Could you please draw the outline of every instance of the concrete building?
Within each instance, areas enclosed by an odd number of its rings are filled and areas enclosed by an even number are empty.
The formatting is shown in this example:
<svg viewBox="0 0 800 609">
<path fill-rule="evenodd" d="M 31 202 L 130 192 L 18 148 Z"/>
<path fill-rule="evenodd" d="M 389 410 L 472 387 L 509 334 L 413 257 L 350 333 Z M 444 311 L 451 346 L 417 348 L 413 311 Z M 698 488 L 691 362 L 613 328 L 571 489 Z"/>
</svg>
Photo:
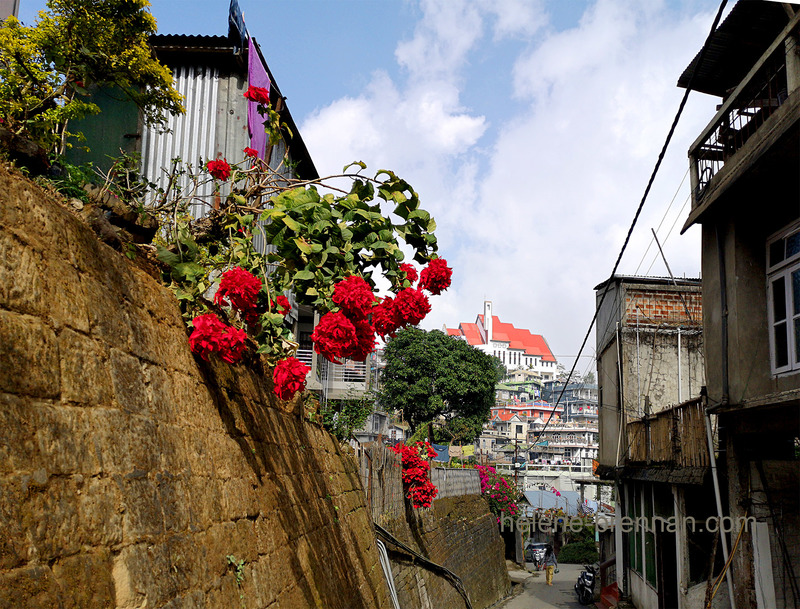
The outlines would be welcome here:
<svg viewBox="0 0 800 609">
<path fill-rule="evenodd" d="M 532 334 L 529 330 L 517 328 L 511 324 L 501 322 L 493 313 L 491 301 L 485 301 L 483 315 L 478 315 L 475 323 L 462 323 L 456 328 L 442 328 L 446 334 L 465 340 L 471 345 L 488 354 L 496 357 L 505 365 L 508 370 L 525 369 L 538 372 L 542 380 L 552 380 L 557 372 L 557 362 L 543 336 Z"/>
<path fill-rule="evenodd" d="M 696 223 L 702 226 L 703 321 L 706 353 L 707 406 L 719 418 L 719 468 L 724 516 L 755 519 L 753 526 L 738 527 L 727 537 L 736 607 L 779 608 L 800 607 L 800 322 L 800 59 L 798 52 L 800 5 L 740 1 L 707 43 L 703 59 L 698 55 L 681 77 L 678 84 L 720 98 L 719 110 L 689 149 L 693 205 L 684 229 Z"/>
<path fill-rule="evenodd" d="M 693 533 L 680 526 L 665 530 L 655 524 L 654 517 L 671 519 L 689 515 L 702 521 L 713 513 L 714 496 L 710 484 L 703 409 L 699 399 L 705 381 L 703 373 L 702 306 L 700 280 L 617 276 L 597 286 L 598 325 L 597 330 L 599 422 L 600 441 L 597 474 L 615 484 L 616 498 L 614 542 L 605 538 L 601 544 L 601 562 L 616 560 L 612 578 L 601 583 L 604 589 L 610 586 L 622 596 L 631 599 L 638 609 L 697 608 L 709 575 L 708 551 L 714 538 L 707 533 Z M 636 523 L 626 529 L 620 525 L 625 517 Z"/>
</svg>

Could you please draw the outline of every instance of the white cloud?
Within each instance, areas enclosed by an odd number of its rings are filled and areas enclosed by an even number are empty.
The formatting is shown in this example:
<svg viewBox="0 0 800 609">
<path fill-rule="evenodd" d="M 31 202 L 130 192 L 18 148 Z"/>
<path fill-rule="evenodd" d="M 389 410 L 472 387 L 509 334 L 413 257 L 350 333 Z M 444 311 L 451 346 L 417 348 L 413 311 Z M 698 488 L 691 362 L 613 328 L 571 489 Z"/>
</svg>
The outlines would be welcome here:
<svg viewBox="0 0 800 609">
<path fill-rule="evenodd" d="M 321 173 L 340 170 L 343 159 L 362 159 L 373 169 L 389 166 L 412 183 L 438 222 L 441 252 L 454 268 L 454 285 L 448 293 L 437 298 L 425 327 L 433 328 L 473 321 L 487 298 L 504 321 L 544 334 L 557 355 L 575 354 L 592 317 L 595 296 L 592 288 L 609 275 L 683 92 L 674 83 L 704 41 L 713 15 L 678 17 L 659 4 L 601 0 L 590 6 L 576 28 L 558 33 L 547 27 L 541 3 L 516 2 L 518 20 L 503 0 L 475 2 L 422 0 L 422 16 L 411 39 L 398 44 L 396 55 L 404 76 L 377 73 L 360 97 L 339 100 L 316 112 L 301 129 Z M 686 149 L 712 115 L 715 99 L 690 100 L 620 270 L 633 274 L 665 211 L 687 169 Z M 486 117 L 470 111 L 479 96 L 498 95 L 494 90 L 477 86 L 481 81 L 471 61 L 478 54 L 500 53 L 500 46 L 511 66 L 517 114 L 509 115 L 509 99 L 493 99 Z M 695 276 L 699 269 L 698 235 L 676 236 L 687 212 L 685 208 L 665 248 L 673 272 Z M 678 215 L 689 189 L 684 186 L 660 232 L 662 239 Z M 666 274 L 663 263 L 657 261 L 651 273 Z M 656 249 L 652 249 L 641 273 L 645 272 Z"/>
</svg>

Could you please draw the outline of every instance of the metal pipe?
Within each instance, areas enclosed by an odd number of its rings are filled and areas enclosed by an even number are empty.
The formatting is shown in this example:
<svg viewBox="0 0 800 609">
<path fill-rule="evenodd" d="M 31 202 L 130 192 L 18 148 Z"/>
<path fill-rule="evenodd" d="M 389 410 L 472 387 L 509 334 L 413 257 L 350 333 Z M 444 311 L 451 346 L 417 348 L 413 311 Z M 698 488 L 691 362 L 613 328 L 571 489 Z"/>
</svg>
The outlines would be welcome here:
<svg viewBox="0 0 800 609">
<path fill-rule="evenodd" d="M 678 404 L 681 404 L 683 402 L 682 397 L 682 387 L 681 364 L 681 330 L 680 325 L 677 330 L 678 346 Z"/>
<path fill-rule="evenodd" d="M 717 510 L 718 519 L 721 526 L 723 515 L 721 497 L 713 443 L 712 431 L 710 418 L 710 414 L 706 411 L 705 416 L 706 431 L 708 446 L 710 463 Z M 730 601 L 731 609 L 736 609 L 732 579 L 730 575 L 730 570 L 726 570 L 725 574 Z M 726 565 L 729 558 L 727 540 L 725 534 L 720 530 L 720 540 L 722 545 L 723 555 Z"/>
</svg>

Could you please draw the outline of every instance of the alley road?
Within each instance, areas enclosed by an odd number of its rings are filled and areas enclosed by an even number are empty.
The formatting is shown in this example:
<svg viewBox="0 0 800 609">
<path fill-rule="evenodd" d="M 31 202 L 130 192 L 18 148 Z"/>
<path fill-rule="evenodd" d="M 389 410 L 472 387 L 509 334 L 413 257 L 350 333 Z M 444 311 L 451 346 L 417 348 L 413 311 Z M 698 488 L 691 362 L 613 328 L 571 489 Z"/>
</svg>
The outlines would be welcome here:
<svg viewBox="0 0 800 609">
<path fill-rule="evenodd" d="M 552 587 L 545 584 L 545 571 L 539 572 L 538 577 L 531 577 L 522 582 L 523 589 L 521 593 L 503 604 L 499 605 L 497 609 L 586 609 L 577 600 L 573 587 L 583 567 L 579 565 L 560 564 L 560 572 L 554 575 Z"/>
</svg>

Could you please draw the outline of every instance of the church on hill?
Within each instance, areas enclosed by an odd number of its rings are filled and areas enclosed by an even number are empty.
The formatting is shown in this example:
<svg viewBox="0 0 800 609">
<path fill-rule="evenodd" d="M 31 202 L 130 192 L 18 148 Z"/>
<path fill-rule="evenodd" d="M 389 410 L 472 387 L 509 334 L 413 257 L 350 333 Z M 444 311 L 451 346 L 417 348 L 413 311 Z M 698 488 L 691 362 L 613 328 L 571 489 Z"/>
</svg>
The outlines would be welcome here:
<svg viewBox="0 0 800 609">
<path fill-rule="evenodd" d="M 539 373 L 543 381 L 553 380 L 557 373 L 557 361 L 544 337 L 533 333 L 526 329 L 517 328 L 511 324 L 501 322 L 499 318 L 493 314 L 491 301 L 484 301 L 484 313 L 478 315 L 475 323 L 462 323 L 456 328 L 443 328 L 447 334 L 461 339 L 484 352 L 499 358 L 508 370 L 523 369 L 532 370 Z"/>
</svg>

